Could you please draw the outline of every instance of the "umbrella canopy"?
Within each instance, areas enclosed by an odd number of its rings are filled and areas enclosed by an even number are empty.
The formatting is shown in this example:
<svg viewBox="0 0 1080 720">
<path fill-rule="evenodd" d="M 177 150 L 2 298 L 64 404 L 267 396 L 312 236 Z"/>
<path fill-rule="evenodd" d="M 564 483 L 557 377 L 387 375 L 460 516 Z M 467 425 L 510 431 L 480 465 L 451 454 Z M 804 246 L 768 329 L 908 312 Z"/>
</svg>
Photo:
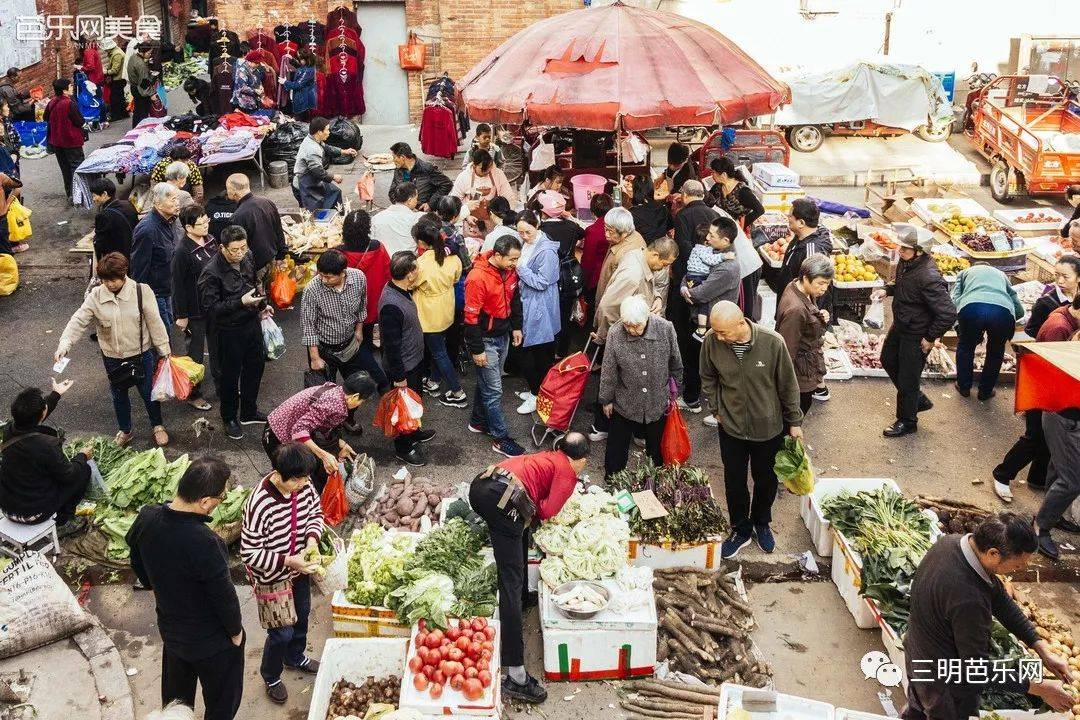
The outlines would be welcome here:
<svg viewBox="0 0 1080 720">
<path fill-rule="evenodd" d="M 528 121 L 536 125 L 599 130 L 642 130 L 666 126 L 697 126 L 726 124 L 769 113 L 790 100 L 790 89 L 767 72 L 726 37 L 706 25 L 673 13 L 616 4 L 567 12 L 538 22 L 511 37 L 476 65 L 459 83 L 472 120 L 514 124 Z"/>
</svg>

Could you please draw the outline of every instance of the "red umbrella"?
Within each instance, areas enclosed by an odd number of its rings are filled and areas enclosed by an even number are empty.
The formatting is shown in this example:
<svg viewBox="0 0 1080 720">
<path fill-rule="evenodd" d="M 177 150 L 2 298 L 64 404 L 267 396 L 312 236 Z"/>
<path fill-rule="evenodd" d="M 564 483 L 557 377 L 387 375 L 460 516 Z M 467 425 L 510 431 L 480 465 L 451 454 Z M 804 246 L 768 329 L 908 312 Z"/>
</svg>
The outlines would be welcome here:
<svg viewBox="0 0 1080 720">
<path fill-rule="evenodd" d="M 526 120 L 536 125 L 601 130 L 642 130 L 666 126 L 695 126 L 729 124 L 750 117 L 769 114 L 792 98 L 788 87 L 774 78 L 730 40 L 708 26 L 673 13 L 627 6 L 618 1 L 609 6 L 569 11 L 534 24 L 513 36 L 480 61 L 461 81 L 460 88 L 472 120 L 516 124 Z"/>
</svg>

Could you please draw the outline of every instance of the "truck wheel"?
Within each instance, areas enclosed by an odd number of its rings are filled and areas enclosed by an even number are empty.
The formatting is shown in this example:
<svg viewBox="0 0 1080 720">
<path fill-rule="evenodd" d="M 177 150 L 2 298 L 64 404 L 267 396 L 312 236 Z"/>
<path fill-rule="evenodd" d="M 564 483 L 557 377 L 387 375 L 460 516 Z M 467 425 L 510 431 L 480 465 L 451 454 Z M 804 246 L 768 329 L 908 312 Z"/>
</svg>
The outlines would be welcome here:
<svg viewBox="0 0 1080 720">
<path fill-rule="evenodd" d="M 924 125 L 917 127 L 914 132 L 921 139 L 927 142 L 935 143 L 945 141 L 950 137 L 952 130 L 951 123 L 943 123 L 935 127 Z"/>
<path fill-rule="evenodd" d="M 795 150 L 801 152 L 812 152 L 819 148 L 823 141 L 824 135 L 820 127 L 813 125 L 799 125 L 788 128 L 787 133 L 787 139 L 791 147 Z"/>
<path fill-rule="evenodd" d="M 1010 188 L 1010 178 L 1011 172 L 1006 162 L 998 158 L 994 163 L 991 170 L 989 178 L 990 190 L 993 198 L 999 202 L 1005 204 L 1010 204 L 1014 197 Z"/>
</svg>

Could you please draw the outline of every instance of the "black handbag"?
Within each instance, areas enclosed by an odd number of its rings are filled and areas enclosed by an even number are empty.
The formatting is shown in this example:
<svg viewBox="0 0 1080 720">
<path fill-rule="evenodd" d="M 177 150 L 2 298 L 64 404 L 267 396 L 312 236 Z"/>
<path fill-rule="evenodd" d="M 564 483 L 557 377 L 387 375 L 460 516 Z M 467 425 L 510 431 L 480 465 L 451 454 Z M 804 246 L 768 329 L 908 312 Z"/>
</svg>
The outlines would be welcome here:
<svg viewBox="0 0 1080 720">
<path fill-rule="evenodd" d="M 142 361 L 143 327 L 143 312 L 141 287 L 136 283 L 137 302 L 139 317 L 139 345 L 140 351 L 139 355 L 123 359 L 119 365 L 106 373 L 111 386 L 118 391 L 125 391 L 132 387 L 138 386 L 145 379 L 145 367 Z"/>
</svg>

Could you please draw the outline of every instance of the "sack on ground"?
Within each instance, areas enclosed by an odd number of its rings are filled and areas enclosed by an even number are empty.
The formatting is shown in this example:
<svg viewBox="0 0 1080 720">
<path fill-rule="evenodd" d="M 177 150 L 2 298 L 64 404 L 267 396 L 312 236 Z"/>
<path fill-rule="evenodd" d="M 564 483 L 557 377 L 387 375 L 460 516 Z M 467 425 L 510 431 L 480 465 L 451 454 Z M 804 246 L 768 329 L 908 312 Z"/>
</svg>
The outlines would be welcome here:
<svg viewBox="0 0 1080 720">
<path fill-rule="evenodd" d="M 382 430 L 386 436 L 392 438 L 402 434 L 410 433 L 420 429 L 423 412 L 422 400 L 416 392 L 409 388 L 393 388 L 381 398 L 373 422 L 373 426 Z"/>
<path fill-rule="evenodd" d="M 160 402 L 176 398 L 176 393 L 174 387 L 173 376 L 170 365 L 167 361 L 162 360 L 158 364 L 155 374 L 151 394 L 151 400 Z"/>
<path fill-rule="evenodd" d="M 661 455 L 665 465 L 682 464 L 689 460 L 691 453 L 691 446 L 688 430 L 676 401 L 670 403 L 661 441 Z"/>
<path fill-rule="evenodd" d="M 324 518 L 327 524 L 335 526 L 341 523 L 349 513 L 349 504 L 346 497 L 344 484 L 340 472 L 336 471 L 329 476 L 321 495 L 321 505 Z"/>
<path fill-rule="evenodd" d="M 777 453 L 774 460 L 774 470 L 778 478 L 791 493 L 798 495 L 808 495 L 814 489 L 814 476 L 810 461 L 802 441 L 789 435 L 785 437 L 783 446 Z"/>
<path fill-rule="evenodd" d="M 68 637 L 82 631 L 92 624 L 92 619 L 79 605 L 75 597 L 45 556 L 37 553 L 28 553 L 8 566 L 0 576 L 0 626 L 5 630 L 0 635 L 0 658 L 7 658 Z"/>
<path fill-rule="evenodd" d="M 286 348 L 283 332 L 273 319 L 269 316 L 262 319 L 261 323 L 261 327 L 267 360 L 276 360 L 284 355 Z"/>
<path fill-rule="evenodd" d="M 869 306 L 863 316 L 862 322 L 865 327 L 873 329 L 882 329 L 885 323 L 884 310 L 884 305 L 881 300 L 874 300 Z"/>
<path fill-rule="evenodd" d="M 191 358 L 187 356 L 172 356 L 171 360 L 173 364 L 184 372 L 192 386 L 197 385 L 205 378 L 205 365 L 196 362 Z"/>
<path fill-rule="evenodd" d="M 13 256 L 9 254 L 0 254 L 0 296 L 6 296 L 11 294 L 17 289 L 19 282 L 19 271 L 18 266 Z"/>
</svg>

